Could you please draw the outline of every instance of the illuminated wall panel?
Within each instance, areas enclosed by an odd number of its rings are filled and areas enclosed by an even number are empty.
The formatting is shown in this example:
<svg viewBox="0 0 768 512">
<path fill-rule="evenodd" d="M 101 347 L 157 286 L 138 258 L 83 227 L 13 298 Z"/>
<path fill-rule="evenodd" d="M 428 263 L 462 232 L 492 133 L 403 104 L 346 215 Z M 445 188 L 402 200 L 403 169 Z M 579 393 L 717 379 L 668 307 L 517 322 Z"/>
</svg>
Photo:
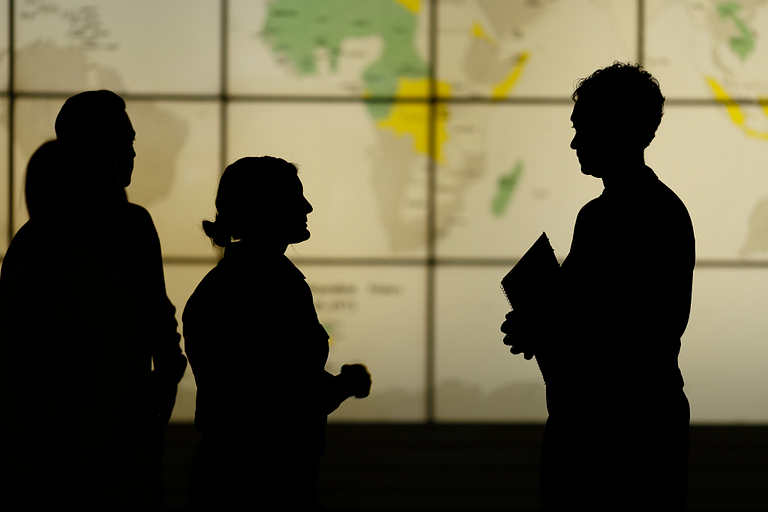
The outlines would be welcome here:
<svg viewBox="0 0 768 512">
<path fill-rule="evenodd" d="M 345 362 L 364 362 L 373 372 L 373 394 L 366 400 L 346 402 L 330 419 L 345 421 L 541 421 L 545 418 L 544 387 L 535 363 L 509 355 L 498 329 L 507 307 L 497 282 L 543 230 L 547 232 L 559 258 L 567 256 L 577 210 L 603 190 L 600 181 L 582 176 L 571 148 L 571 94 L 576 80 L 616 60 L 642 62 L 660 81 L 668 103 L 663 121 L 646 161 L 689 207 L 696 233 L 698 258 L 691 318 L 680 359 L 695 422 L 767 423 L 764 340 L 768 337 L 764 316 L 768 243 L 768 74 L 765 68 L 768 4 L 690 0 L 553 0 L 538 2 L 510 0 L 184 0 L 115 2 L 75 0 L 0 0 L 0 255 L 12 234 L 27 220 L 22 184 L 28 158 L 43 141 L 53 137 L 53 120 L 66 97 L 83 90 L 109 88 L 125 96 L 136 132 L 136 169 L 128 196 L 151 211 L 163 244 L 168 290 L 180 316 L 187 298 L 218 257 L 199 227 L 201 220 L 213 217 L 216 182 L 225 165 L 241 157 L 270 154 L 296 163 L 314 212 L 308 218 L 313 238 L 288 250 L 313 287 L 319 317 L 332 335 L 328 370 L 336 373 Z M 189 371 L 180 385 L 174 420 L 189 421 L 194 417 L 194 379 Z"/>
</svg>

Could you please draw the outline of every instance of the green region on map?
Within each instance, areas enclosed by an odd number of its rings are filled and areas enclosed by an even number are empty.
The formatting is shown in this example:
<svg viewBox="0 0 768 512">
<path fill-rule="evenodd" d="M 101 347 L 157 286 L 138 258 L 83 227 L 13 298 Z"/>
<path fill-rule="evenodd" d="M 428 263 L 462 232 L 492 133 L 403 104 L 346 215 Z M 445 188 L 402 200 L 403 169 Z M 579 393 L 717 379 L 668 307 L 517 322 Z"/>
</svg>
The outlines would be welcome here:
<svg viewBox="0 0 768 512">
<path fill-rule="evenodd" d="M 262 33 L 275 52 L 286 56 L 299 74 L 308 75 L 316 73 L 315 51 L 324 48 L 329 52 L 331 71 L 337 71 L 343 41 L 348 38 L 382 37 L 383 48 L 379 58 L 364 71 L 362 78 L 366 88 L 366 95 L 373 97 L 394 97 L 398 88 L 398 80 L 403 77 L 414 79 L 428 76 L 428 66 L 418 54 L 415 47 L 416 15 L 394 0 L 311 0 L 279 0 L 270 4 Z M 376 118 L 386 117 L 389 109 L 385 104 L 384 108 L 372 109 Z"/>
<path fill-rule="evenodd" d="M 731 18 L 733 21 L 740 35 L 736 37 L 731 37 L 729 40 L 732 51 L 738 55 L 743 61 L 747 55 L 753 51 L 755 44 L 753 35 L 745 23 L 737 16 L 737 12 L 743 7 L 736 2 L 731 1 L 722 3 L 717 6 L 717 11 L 721 18 L 726 19 Z"/>
<path fill-rule="evenodd" d="M 498 187 L 496 195 L 492 203 L 491 209 L 493 214 L 498 217 L 502 215 L 505 211 L 516 187 L 523 170 L 523 163 L 519 159 L 515 164 L 514 168 L 507 174 L 500 177 L 498 181 Z"/>
</svg>

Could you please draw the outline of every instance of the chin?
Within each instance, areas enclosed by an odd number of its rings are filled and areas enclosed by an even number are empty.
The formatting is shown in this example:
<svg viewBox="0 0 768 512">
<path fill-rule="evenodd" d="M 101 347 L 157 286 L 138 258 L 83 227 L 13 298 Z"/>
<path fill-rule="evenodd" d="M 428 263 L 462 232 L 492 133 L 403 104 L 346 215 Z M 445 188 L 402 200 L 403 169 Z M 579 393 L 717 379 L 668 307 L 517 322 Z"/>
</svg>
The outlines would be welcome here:
<svg viewBox="0 0 768 512">
<path fill-rule="evenodd" d="M 311 237 L 311 233 L 307 230 L 306 230 L 302 233 L 297 233 L 297 235 L 296 235 L 291 243 L 300 243 L 307 240 Z"/>
<path fill-rule="evenodd" d="M 600 169 L 594 168 L 587 166 L 582 166 L 581 169 L 581 173 L 585 175 L 594 177 L 600 179 L 602 178 L 604 174 Z"/>
</svg>

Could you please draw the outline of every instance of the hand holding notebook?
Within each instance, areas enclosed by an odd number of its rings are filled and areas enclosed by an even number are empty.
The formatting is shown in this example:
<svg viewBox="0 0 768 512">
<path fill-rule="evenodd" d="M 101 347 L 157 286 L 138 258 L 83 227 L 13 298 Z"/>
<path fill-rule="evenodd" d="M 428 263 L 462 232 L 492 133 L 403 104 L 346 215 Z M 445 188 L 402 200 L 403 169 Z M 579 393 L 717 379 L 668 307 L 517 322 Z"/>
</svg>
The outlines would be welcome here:
<svg viewBox="0 0 768 512">
<path fill-rule="evenodd" d="M 504 343 L 510 346 L 513 354 L 523 353 L 526 359 L 530 359 L 537 354 L 536 343 L 545 327 L 543 319 L 554 292 L 554 283 L 559 265 L 546 234 L 542 233 L 538 239 L 501 281 L 501 286 L 513 311 L 508 314 L 501 330 L 507 334 L 504 339 Z"/>
</svg>

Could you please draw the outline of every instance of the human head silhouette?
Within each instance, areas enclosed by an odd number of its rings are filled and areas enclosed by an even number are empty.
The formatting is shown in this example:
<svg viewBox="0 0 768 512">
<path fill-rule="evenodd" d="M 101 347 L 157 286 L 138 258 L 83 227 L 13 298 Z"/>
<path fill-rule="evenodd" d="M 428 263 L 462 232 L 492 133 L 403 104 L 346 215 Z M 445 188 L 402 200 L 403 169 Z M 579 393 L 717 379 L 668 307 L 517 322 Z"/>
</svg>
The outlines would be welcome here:
<svg viewBox="0 0 768 512">
<path fill-rule="evenodd" d="M 79 93 L 67 99 L 58 114 L 55 123 L 55 131 L 58 138 L 70 144 L 77 144 L 83 148 L 106 147 L 112 152 L 117 162 L 122 186 L 126 187 L 130 184 L 134 165 L 135 152 L 133 146 L 136 135 L 126 110 L 126 105 L 123 99 L 113 92 L 106 90 L 98 90 Z"/>
<path fill-rule="evenodd" d="M 653 139 L 663 116 L 664 99 L 657 80 L 637 64 L 616 62 L 612 65 L 598 70 L 588 77 L 580 80 L 572 96 L 575 103 L 571 119 L 576 132 L 570 146 L 577 152 L 583 173 L 602 178 L 608 174 L 621 171 L 621 167 L 643 163 L 643 152 Z"/>
<path fill-rule="evenodd" d="M 307 240 L 310 236 L 307 226 L 307 215 L 313 211 L 311 204 L 306 200 L 296 166 L 280 158 L 268 156 L 242 158 L 227 167 L 220 180 L 215 203 L 217 211 L 215 221 L 203 221 L 203 230 L 217 246 L 225 247 L 232 241 L 241 240 L 269 248 L 280 248 L 284 251 L 287 245 Z"/>
<path fill-rule="evenodd" d="M 79 147 L 57 139 L 43 143 L 30 158 L 25 179 L 25 196 L 30 219 L 35 223 L 35 230 L 47 239 L 60 241 L 76 237 L 75 231 L 87 233 L 89 238 L 102 240 L 118 232 L 127 211 L 127 198 L 119 180 L 117 165 L 113 156 L 108 150 L 81 151 Z"/>
</svg>

